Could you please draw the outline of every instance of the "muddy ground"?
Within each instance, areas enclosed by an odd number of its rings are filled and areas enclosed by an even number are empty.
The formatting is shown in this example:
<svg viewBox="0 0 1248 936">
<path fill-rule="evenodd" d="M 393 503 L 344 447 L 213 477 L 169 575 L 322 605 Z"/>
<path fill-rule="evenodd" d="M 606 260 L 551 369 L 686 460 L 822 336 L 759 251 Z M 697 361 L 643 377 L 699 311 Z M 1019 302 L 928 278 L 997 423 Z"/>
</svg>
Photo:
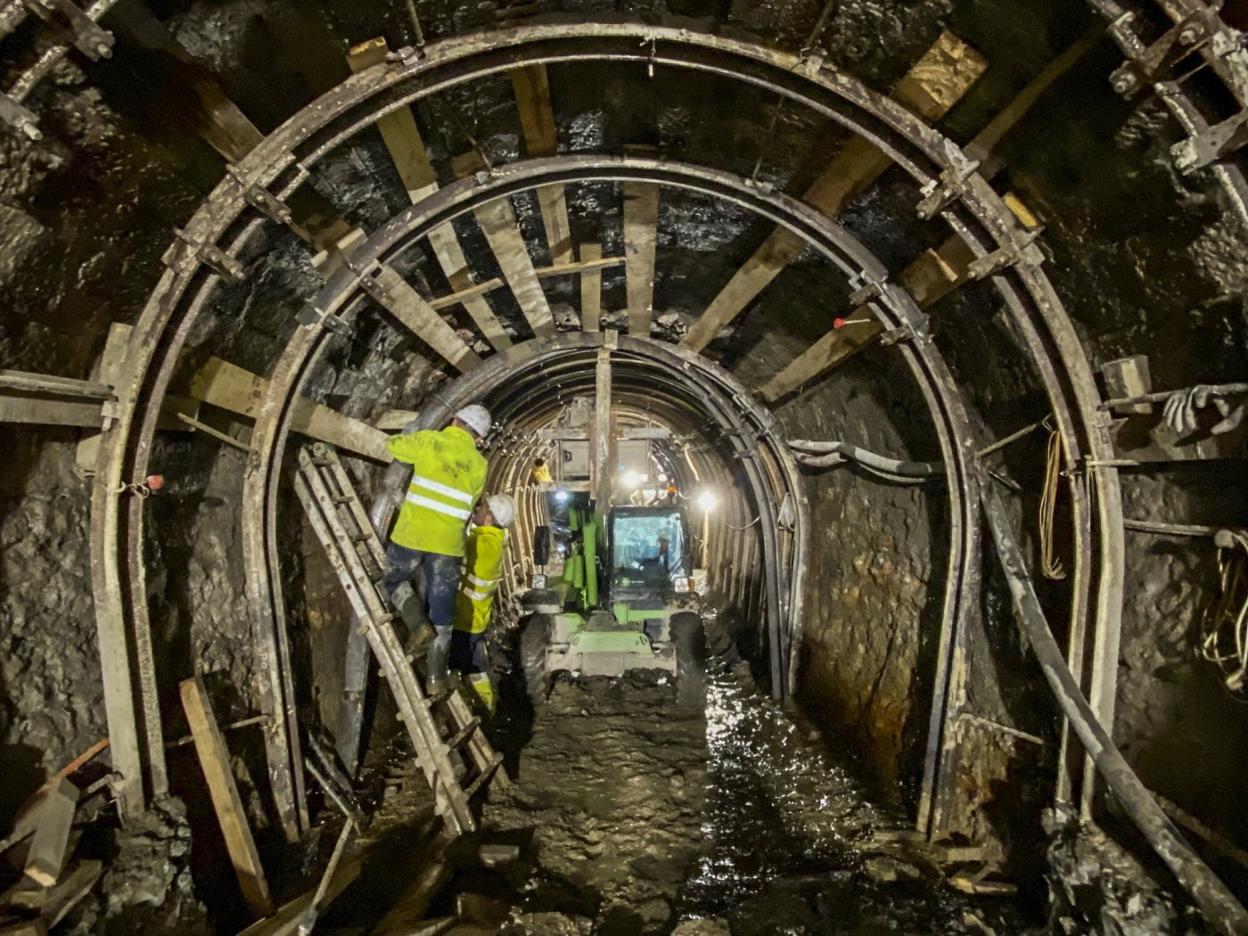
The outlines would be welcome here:
<svg viewBox="0 0 1248 936">
<path fill-rule="evenodd" d="M 621 679 L 558 680 L 544 702 L 531 707 L 519 684 L 501 673 L 499 716 L 492 728 L 514 783 L 495 787 L 483 811 L 481 841 L 520 845 L 521 861 L 499 871 L 461 865 L 427 910 L 432 918 L 469 906 L 477 920 L 450 932 L 571 933 L 731 933 L 735 936 L 774 933 L 1018 933 L 1028 924 L 1009 902 L 964 896 L 950 888 L 921 848 L 907 844 L 913 836 L 903 815 L 874 802 L 835 743 L 785 711 L 758 688 L 747 665 L 728 651 L 710 661 L 703 701 L 680 704 L 667 677 L 638 672 Z M 363 844 L 384 854 L 382 880 L 348 895 L 326 922 L 325 931 L 361 932 L 385 910 L 416 872 L 413 840 L 430 806 L 426 788 L 399 751 L 392 756 L 384 803 Z"/>
</svg>

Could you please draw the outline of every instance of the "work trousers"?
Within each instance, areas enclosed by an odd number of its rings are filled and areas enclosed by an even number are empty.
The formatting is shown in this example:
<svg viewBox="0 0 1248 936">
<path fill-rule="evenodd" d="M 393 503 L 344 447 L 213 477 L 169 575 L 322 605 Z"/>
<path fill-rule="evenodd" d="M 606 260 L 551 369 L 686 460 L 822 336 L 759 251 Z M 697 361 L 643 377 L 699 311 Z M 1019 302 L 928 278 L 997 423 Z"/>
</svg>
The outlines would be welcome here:
<svg viewBox="0 0 1248 936">
<path fill-rule="evenodd" d="M 429 620 L 436 632 L 427 654 L 428 677 L 431 682 L 441 682 L 447 678 L 455 604 L 455 596 L 459 583 L 461 558 L 409 549 L 391 541 L 386 549 L 386 570 L 383 580 L 383 587 L 397 607 L 401 608 L 405 597 L 403 586 L 414 589 L 416 574 L 423 569 L 426 602 Z"/>
</svg>

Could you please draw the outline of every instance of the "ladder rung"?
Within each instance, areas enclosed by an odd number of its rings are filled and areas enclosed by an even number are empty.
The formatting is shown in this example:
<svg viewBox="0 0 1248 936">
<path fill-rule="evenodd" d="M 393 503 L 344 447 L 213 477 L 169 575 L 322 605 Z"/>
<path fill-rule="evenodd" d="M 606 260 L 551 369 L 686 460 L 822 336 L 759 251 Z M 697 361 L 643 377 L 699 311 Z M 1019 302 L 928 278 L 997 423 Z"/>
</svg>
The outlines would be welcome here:
<svg viewBox="0 0 1248 936">
<path fill-rule="evenodd" d="M 339 495 L 332 498 L 332 499 L 335 504 L 349 504 L 355 501 L 355 497 L 352 495 Z"/>
<path fill-rule="evenodd" d="M 472 782 L 468 787 L 464 788 L 463 793 L 466 798 L 471 798 L 477 791 L 494 773 L 502 762 L 504 756 L 499 753 L 495 753 L 486 766 Z"/>
<path fill-rule="evenodd" d="M 331 459 L 313 458 L 310 459 L 313 465 L 320 467 L 332 466 L 334 463 Z"/>
<path fill-rule="evenodd" d="M 458 748 L 466 740 L 478 729 L 481 723 L 480 717 L 474 716 L 455 734 L 446 740 L 447 746 L 452 749 Z"/>
</svg>

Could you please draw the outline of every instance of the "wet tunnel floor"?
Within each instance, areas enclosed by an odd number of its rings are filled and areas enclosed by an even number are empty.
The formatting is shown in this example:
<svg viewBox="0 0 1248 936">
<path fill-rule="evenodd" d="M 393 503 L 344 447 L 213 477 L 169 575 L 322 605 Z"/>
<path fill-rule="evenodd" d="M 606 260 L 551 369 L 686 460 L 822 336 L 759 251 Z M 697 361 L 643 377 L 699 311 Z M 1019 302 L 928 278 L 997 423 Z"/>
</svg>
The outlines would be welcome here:
<svg viewBox="0 0 1248 936">
<path fill-rule="evenodd" d="M 681 919 L 721 920 L 734 933 L 934 933 L 985 932 L 966 916 L 1000 925 L 1001 907 L 979 907 L 907 863 L 862 850 L 864 841 L 909 831 L 900 817 L 873 805 L 845 767 L 832 761 L 821 740 L 809 738 L 773 701 L 758 690 L 745 664 L 718 667 L 708 678 L 705 708 L 678 705 L 673 688 L 638 678 L 557 684 L 546 704 L 535 712 L 531 736 L 521 752 L 516 786 L 491 800 L 484 818 L 498 830 L 534 829 L 536 869 L 518 903 L 531 912 L 552 910 L 593 918 L 596 933 L 666 932 Z M 882 884 L 877 877 L 902 879 Z"/>
<path fill-rule="evenodd" d="M 675 689 L 646 675 L 556 683 L 546 702 L 533 709 L 505 692 L 499 708 L 513 714 L 495 726 L 516 782 L 507 788 L 495 787 L 483 815 L 482 841 L 526 842 L 527 875 L 461 870 L 443 889 L 430 914 L 453 913 L 457 896 L 469 894 L 508 910 L 514 922 L 505 932 L 666 933 L 685 920 L 681 933 L 1015 933 L 1024 928 L 1009 903 L 974 899 L 953 891 L 928 868 L 888 854 L 888 844 L 910 833 L 905 817 L 874 804 L 844 764 L 757 688 L 746 664 L 712 666 L 704 704 L 678 704 Z M 451 932 L 494 932 L 498 927 L 461 927 Z"/>
</svg>

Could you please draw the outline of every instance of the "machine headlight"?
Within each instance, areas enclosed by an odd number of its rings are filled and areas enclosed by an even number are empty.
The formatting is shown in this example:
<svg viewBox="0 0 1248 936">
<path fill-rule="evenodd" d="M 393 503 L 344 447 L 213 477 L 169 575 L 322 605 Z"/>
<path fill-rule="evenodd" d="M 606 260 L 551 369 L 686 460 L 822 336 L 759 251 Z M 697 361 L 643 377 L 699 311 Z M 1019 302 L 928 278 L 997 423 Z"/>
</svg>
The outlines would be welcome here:
<svg viewBox="0 0 1248 936">
<path fill-rule="evenodd" d="M 679 594 L 689 593 L 692 589 L 692 582 L 690 578 L 683 576 L 673 578 L 674 591 Z"/>
<path fill-rule="evenodd" d="M 535 574 L 531 576 L 531 588 L 536 589 L 545 589 L 547 585 L 547 576 L 543 574 Z"/>
</svg>

